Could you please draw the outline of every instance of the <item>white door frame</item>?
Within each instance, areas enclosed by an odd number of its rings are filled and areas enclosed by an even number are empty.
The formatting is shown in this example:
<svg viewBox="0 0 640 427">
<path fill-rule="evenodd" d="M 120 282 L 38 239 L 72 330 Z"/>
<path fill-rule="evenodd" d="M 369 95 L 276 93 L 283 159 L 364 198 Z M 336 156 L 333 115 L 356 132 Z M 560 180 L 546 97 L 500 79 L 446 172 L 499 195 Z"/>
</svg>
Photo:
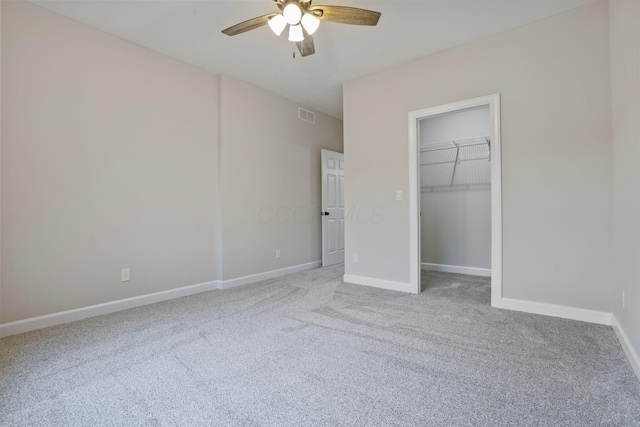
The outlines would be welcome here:
<svg viewBox="0 0 640 427">
<path fill-rule="evenodd" d="M 419 131 L 419 121 L 433 116 L 481 106 L 490 106 L 491 168 L 491 305 L 499 308 L 502 297 L 502 200 L 500 115 L 500 93 L 409 112 L 409 166 L 410 246 L 410 282 L 411 288 L 416 294 L 421 292 L 420 218 Z"/>
</svg>

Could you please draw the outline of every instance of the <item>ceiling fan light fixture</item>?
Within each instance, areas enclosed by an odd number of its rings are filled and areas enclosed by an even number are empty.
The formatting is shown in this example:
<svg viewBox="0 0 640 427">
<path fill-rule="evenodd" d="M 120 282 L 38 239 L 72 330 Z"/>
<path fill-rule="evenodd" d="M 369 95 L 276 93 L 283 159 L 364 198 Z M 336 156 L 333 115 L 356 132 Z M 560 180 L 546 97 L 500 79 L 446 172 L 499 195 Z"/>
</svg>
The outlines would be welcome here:
<svg viewBox="0 0 640 427">
<path fill-rule="evenodd" d="M 302 25 L 309 35 L 311 35 L 315 33 L 319 26 L 320 22 L 321 21 L 311 14 L 307 13 L 305 13 L 301 20 Z"/>
<path fill-rule="evenodd" d="M 312 0 L 271 0 L 279 10 L 278 12 L 265 14 L 239 23 L 223 30 L 222 33 L 228 36 L 235 36 L 260 27 L 268 25 L 274 33 L 280 36 L 289 25 L 288 40 L 294 42 L 302 57 L 315 54 L 315 47 L 312 35 L 319 29 L 319 20 L 345 24 L 371 26 L 376 26 L 382 13 L 371 10 L 344 6 L 311 6 Z"/>
<path fill-rule="evenodd" d="M 287 23 L 291 25 L 297 25 L 302 17 L 302 12 L 300 7 L 295 3 L 288 3 L 283 10 L 283 15 Z"/>
<path fill-rule="evenodd" d="M 268 24 L 272 31 L 278 36 L 280 36 L 287 24 L 287 23 L 283 15 L 279 14 L 269 19 Z"/>
<path fill-rule="evenodd" d="M 304 40 L 303 30 L 302 29 L 301 25 L 291 25 L 289 28 L 289 33 L 288 40 L 292 42 L 299 42 Z"/>
</svg>

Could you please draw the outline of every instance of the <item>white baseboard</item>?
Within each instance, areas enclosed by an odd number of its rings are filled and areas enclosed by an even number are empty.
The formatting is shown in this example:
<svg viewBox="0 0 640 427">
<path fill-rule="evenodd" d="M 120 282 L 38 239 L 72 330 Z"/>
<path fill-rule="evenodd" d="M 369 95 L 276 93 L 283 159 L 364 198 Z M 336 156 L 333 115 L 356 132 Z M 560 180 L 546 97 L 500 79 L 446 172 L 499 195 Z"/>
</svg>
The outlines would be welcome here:
<svg viewBox="0 0 640 427">
<path fill-rule="evenodd" d="M 566 306 L 520 300 L 505 298 L 501 298 L 499 304 L 494 307 L 505 309 L 530 313 L 563 318 L 611 326 L 612 322 L 612 313 L 584 309 Z"/>
<path fill-rule="evenodd" d="M 288 274 L 320 267 L 321 261 L 309 263 L 225 281 L 213 281 L 130 298 L 46 315 L 3 324 L 0 324 L 0 338 L 58 325 L 97 316 L 177 298 L 212 290 L 229 288 L 281 276 Z"/>
<path fill-rule="evenodd" d="M 212 281 L 199 284 L 182 287 L 165 291 L 133 297 L 86 307 L 40 316 L 8 323 L 0 324 L 0 338 L 58 325 L 84 319 L 150 304 L 195 294 L 207 291 L 218 289 L 218 281 Z"/>
<path fill-rule="evenodd" d="M 491 277 L 491 269 L 460 266 L 426 263 L 421 263 L 421 268 L 424 270 L 429 270 L 443 272 L 471 275 L 487 277 Z"/>
<path fill-rule="evenodd" d="M 369 277 L 346 274 L 343 277 L 343 282 L 348 283 L 362 285 L 391 290 L 405 292 L 413 292 L 413 290 L 410 283 L 406 283 L 391 281 Z"/>
<path fill-rule="evenodd" d="M 260 281 L 274 278 L 289 274 L 303 271 L 321 267 L 323 261 L 316 261 L 308 263 L 280 269 L 270 271 L 242 277 L 220 281 L 218 285 L 218 289 L 227 289 L 252 283 Z"/>
<path fill-rule="evenodd" d="M 615 333 L 627 357 L 634 372 L 640 381 L 640 357 L 632 345 L 632 344 L 618 320 L 615 315 L 612 315 L 612 326 Z"/>
</svg>

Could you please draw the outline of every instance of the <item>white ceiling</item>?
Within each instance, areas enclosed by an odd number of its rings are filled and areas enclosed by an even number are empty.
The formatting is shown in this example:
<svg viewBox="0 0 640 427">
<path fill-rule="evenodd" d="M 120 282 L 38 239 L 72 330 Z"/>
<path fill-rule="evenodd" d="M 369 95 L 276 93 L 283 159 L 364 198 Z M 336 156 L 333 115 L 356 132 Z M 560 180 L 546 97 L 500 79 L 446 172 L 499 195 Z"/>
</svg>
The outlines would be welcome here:
<svg viewBox="0 0 640 427">
<path fill-rule="evenodd" d="M 336 117 L 342 118 L 342 84 L 350 80 L 420 58 L 443 50 L 515 28 L 583 5 L 595 0 L 377 0 L 315 0 L 314 5 L 326 4 L 358 7 L 380 11 L 382 15 L 376 28 L 323 22 L 314 36 L 316 55 L 291 58 L 296 45 L 287 41 L 285 32 L 279 39 L 267 26 L 232 37 L 222 34 L 221 30 L 242 21 L 278 10 L 271 0 L 140 1 L 104 0 L 32 0 L 35 4 L 140 45 L 212 72 L 230 75 Z"/>
</svg>

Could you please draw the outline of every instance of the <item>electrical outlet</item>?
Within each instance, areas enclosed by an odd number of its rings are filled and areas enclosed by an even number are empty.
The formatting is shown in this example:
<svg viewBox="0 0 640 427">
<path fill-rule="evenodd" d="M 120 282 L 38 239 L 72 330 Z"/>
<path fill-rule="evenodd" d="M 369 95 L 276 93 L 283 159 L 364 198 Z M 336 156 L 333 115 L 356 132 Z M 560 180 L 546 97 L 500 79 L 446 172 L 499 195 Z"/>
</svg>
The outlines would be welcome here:
<svg viewBox="0 0 640 427">
<path fill-rule="evenodd" d="M 625 297 L 625 291 L 623 288 L 622 293 L 622 306 L 624 309 L 626 304 Z"/>
<path fill-rule="evenodd" d="M 281 250 L 279 247 L 277 250 L 276 248 L 276 252 L 275 254 L 276 258 L 280 258 L 281 256 Z"/>
<path fill-rule="evenodd" d="M 130 269 L 131 268 L 123 268 L 121 271 L 121 282 L 125 282 L 130 281 L 131 274 Z"/>
<path fill-rule="evenodd" d="M 359 258 L 358 253 L 353 253 L 352 258 L 353 262 L 355 263 L 359 262 Z"/>
</svg>

